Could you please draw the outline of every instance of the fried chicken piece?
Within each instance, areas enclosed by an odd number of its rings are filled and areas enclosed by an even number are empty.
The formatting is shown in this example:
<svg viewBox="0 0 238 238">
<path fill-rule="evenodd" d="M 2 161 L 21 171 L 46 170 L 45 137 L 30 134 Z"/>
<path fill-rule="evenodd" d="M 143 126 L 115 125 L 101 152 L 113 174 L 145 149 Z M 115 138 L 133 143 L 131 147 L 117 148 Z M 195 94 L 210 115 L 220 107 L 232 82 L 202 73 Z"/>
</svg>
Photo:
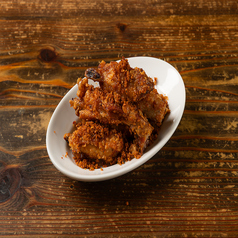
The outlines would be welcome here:
<svg viewBox="0 0 238 238">
<path fill-rule="evenodd" d="M 72 134 L 69 133 L 65 134 L 64 138 L 68 143 L 73 153 L 78 156 L 82 153 L 83 154 L 92 159 L 100 159 L 105 160 L 108 164 L 115 157 L 123 150 L 124 144 L 122 134 L 116 131 L 115 129 L 111 130 L 108 128 L 92 121 L 77 124 L 76 129 Z"/>
<path fill-rule="evenodd" d="M 145 97 L 145 95 L 151 91 L 154 87 L 154 83 L 152 79 L 146 75 L 145 71 L 139 68 L 131 68 L 129 64 L 127 59 L 123 58 L 119 63 L 113 61 L 109 63 L 102 61 L 99 65 L 97 69 L 90 68 L 85 71 L 85 77 L 99 82 L 101 88 L 109 92 L 116 92 L 118 93 L 127 100 L 134 102 L 138 101 Z"/>
<path fill-rule="evenodd" d="M 138 108 L 145 114 L 152 124 L 154 126 L 160 127 L 164 118 L 169 111 L 170 111 L 168 106 L 167 97 L 163 96 L 163 95 L 158 93 L 156 89 L 154 89 L 142 100 L 138 102 Z"/>
<path fill-rule="evenodd" d="M 88 78 L 78 79 L 78 88 L 77 97 L 70 101 L 71 106 L 75 109 L 76 114 L 80 119 L 91 120 L 98 120 L 104 124 L 112 124 L 116 125 L 123 124 L 128 125 L 130 129 L 133 133 L 135 135 L 135 139 L 132 146 L 130 150 L 133 155 L 137 158 L 141 156 L 147 144 L 149 138 L 153 130 L 153 128 L 140 110 L 129 102 L 121 98 L 120 95 L 115 92 L 111 92 L 109 93 L 104 91 L 100 88 L 95 88 L 91 85 L 88 84 Z"/>
<path fill-rule="evenodd" d="M 167 98 L 157 92 L 157 91 L 154 87 L 154 83 L 152 79 L 147 76 L 145 72 L 141 69 L 137 68 L 131 68 L 127 60 L 123 58 L 119 63 L 115 62 L 111 62 L 107 64 L 103 61 L 99 64 L 98 69 L 94 69 L 90 68 L 85 71 L 85 76 L 99 82 L 102 89 L 111 92 L 117 92 L 125 97 L 125 99 L 137 104 L 139 108 L 143 113 L 151 122 L 155 126 L 160 127 L 163 120 L 165 116 L 169 111 L 168 105 Z"/>
</svg>

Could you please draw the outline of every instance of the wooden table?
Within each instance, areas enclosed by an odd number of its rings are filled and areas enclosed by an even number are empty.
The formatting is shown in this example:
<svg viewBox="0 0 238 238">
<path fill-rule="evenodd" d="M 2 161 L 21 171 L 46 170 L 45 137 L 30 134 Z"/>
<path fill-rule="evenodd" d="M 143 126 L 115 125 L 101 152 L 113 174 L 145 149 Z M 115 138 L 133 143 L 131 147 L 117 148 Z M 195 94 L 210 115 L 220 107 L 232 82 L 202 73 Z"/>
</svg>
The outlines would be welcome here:
<svg viewBox="0 0 238 238">
<path fill-rule="evenodd" d="M 181 1 L 143 0 L 88 1 L 58 0 L 53 1 L 8 0 L 0 2 L 0 137 L 0 237 L 130 237 L 238 237 L 238 8 L 236 0 L 195 0 Z M 184 115 L 176 132 L 159 153 L 144 165 L 132 172 L 112 180 L 95 183 L 89 183 L 74 181 L 61 174 L 51 163 L 46 150 L 46 130 L 53 111 L 61 99 L 76 82 L 78 77 L 82 77 L 86 68 L 96 67 L 101 60 L 110 61 L 119 59 L 123 56 L 151 56 L 170 62 L 180 73 L 186 86 L 187 99 Z"/>
</svg>

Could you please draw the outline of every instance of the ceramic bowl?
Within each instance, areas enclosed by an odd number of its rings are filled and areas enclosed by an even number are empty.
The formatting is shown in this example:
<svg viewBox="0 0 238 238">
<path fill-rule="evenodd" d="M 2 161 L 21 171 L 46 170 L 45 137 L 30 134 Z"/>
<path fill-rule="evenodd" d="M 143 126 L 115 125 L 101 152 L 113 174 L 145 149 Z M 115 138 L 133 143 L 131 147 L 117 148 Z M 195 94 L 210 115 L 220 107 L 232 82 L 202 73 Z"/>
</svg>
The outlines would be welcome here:
<svg viewBox="0 0 238 238">
<path fill-rule="evenodd" d="M 46 144 L 48 153 L 51 160 L 55 167 L 65 175 L 75 180 L 91 182 L 101 181 L 111 179 L 120 176 L 133 170 L 145 163 L 151 158 L 163 147 L 173 134 L 179 124 L 184 111 L 186 95 L 184 83 L 178 71 L 170 64 L 160 59 L 149 57 L 133 57 L 128 59 L 130 66 L 142 68 L 146 73 L 146 74 L 152 78 L 158 78 L 156 88 L 158 92 L 168 96 L 168 100 L 170 112 L 166 117 L 161 127 L 159 135 L 157 139 L 144 153 L 141 158 L 129 161 L 122 165 L 116 164 L 102 169 L 96 169 L 93 171 L 82 169 L 75 164 L 72 154 L 64 138 L 64 134 L 72 131 L 73 126 L 72 122 L 77 120 L 74 109 L 70 107 L 69 100 L 76 97 L 77 89 L 77 84 L 65 95 L 56 108 L 50 120 L 47 131 L 46 138 Z"/>
</svg>

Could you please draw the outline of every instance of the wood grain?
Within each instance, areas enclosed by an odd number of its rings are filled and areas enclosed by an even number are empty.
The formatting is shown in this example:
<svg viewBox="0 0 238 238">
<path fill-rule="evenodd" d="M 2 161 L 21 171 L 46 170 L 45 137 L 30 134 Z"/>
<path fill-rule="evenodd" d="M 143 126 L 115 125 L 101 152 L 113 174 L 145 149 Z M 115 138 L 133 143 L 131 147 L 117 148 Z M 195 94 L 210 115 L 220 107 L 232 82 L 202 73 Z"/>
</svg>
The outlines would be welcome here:
<svg viewBox="0 0 238 238">
<path fill-rule="evenodd" d="M 0 186 L 0 237 L 7 237 L 161 237 L 238 237 L 238 89 L 238 5 L 236 0 L 179 1 L 175 0 L 115 1 L 82 1 L 62 0 L 50 1 L 7 0 L 0 3 Z M 110 61 L 126 57 L 142 55 L 150 56 L 162 59 L 170 63 L 180 72 L 186 87 L 186 107 L 181 123 L 171 139 L 152 159 L 133 172 L 112 180 L 96 183 L 86 183 L 74 181 L 62 175 L 51 163 L 46 150 L 45 137 L 49 120 L 55 108 L 61 99 L 76 82 L 78 77 L 82 77 L 86 68 L 96 67 L 101 60 Z"/>
</svg>

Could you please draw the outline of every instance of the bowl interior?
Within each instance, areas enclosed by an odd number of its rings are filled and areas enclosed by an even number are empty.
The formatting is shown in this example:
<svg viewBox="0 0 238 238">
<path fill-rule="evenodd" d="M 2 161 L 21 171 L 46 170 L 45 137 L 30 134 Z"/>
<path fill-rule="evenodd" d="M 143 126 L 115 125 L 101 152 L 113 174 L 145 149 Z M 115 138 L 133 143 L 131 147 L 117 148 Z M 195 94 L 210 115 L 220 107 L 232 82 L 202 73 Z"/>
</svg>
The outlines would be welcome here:
<svg viewBox="0 0 238 238">
<path fill-rule="evenodd" d="M 65 133 L 71 132 L 73 128 L 73 121 L 77 121 L 77 117 L 73 108 L 70 107 L 69 100 L 75 97 L 78 89 L 76 85 L 70 90 L 60 102 L 53 114 L 49 123 L 46 136 L 46 145 L 49 156 L 52 162 L 57 169 L 67 176 L 73 179 L 83 181 L 101 181 L 117 177 L 126 173 L 138 167 L 147 161 L 153 156 L 162 148 L 172 135 L 176 129 L 182 117 L 185 105 L 185 89 L 183 81 L 180 75 L 175 68 L 166 62 L 156 58 L 146 57 L 133 57 L 127 59 L 132 68 L 137 67 L 144 69 L 148 76 L 158 78 L 156 88 L 159 93 L 165 94 L 168 98 L 169 107 L 171 112 L 166 117 L 160 129 L 159 135 L 156 141 L 148 148 L 140 159 L 134 159 L 125 163 L 126 164 L 120 165 L 116 164 L 102 169 L 97 169 L 93 171 L 86 170 L 81 168 L 76 165 L 73 159 L 72 153 L 63 137 Z"/>
</svg>

